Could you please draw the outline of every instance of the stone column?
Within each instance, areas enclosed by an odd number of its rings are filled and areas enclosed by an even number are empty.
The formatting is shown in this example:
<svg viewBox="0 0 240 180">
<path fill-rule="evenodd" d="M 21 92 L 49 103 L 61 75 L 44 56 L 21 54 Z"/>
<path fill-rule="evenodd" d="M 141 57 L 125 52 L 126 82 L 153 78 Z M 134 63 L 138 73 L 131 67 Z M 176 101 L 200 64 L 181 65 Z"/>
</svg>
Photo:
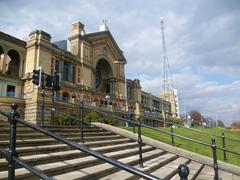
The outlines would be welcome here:
<svg viewBox="0 0 240 180">
<path fill-rule="evenodd" d="M 5 54 L 1 54 L 0 57 L 0 72 L 3 72 L 4 66 L 4 60 Z"/>
<path fill-rule="evenodd" d="M 4 53 L 2 67 L 2 72 L 5 74 L 7 72 L 6 67 L 7 69 L 7 64 L 6 66 L 7 62 L 7 55 L 8 54 Z"/>
</svg>

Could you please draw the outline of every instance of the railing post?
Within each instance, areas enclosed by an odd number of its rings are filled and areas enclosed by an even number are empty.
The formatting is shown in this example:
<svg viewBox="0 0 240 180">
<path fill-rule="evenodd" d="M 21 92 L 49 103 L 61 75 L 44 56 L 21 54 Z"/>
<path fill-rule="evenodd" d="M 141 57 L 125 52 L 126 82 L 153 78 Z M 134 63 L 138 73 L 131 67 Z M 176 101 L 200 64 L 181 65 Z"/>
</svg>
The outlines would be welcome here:
<svg viewBox="0 0 240 180">
<path fill-rule="evenodd" d="M 81 142 L 84 143 L 84 135 L 83 132 L 84 134 L 83 130 L 84 132 L 83 127 L 83 101 L 81 101 L 80 114 L 80 123 L 81 137 Z"/>
<path fill-rule="evenodd" d="M 183 164 L 179 165 L 178 169 L 178 173 L 180 177 L 180 180 L 187 180 L 188 178 L 189 173 L 190 171 L 187 165 Z"/>
<path fill-rule="evenodd" d="M 222 145 L 225 150 L 225 136 L 223 132 L 222 133 Z M 223 150 L 224 160 L 225 161 L 227 161 L 226 152 L 227 151 Z"/>
<path fill-rule="evenodd" d="M 219 179 L 218 174 L 218 169 L 217 156 L 216 145 L 215 138 L 211 139 L 212 143 L 212 147 L 213 157 L 213 165 L 214 171 L 215 173 L 214 180 L 218 180 Z"/>
<path fill-rule="evenodd" d="M 10 123 L 10 131 L 9 148 L 9 154 L 7 159 L 8 161 L 8 179 L 10 180 L 14 180 L 15 178 L 15 162 L 12 158 L 17 156 L 16 151 L 16 123 L 17 125 L 15 118 L 18 117 L 19 117 L 19 112 L 18 114 L 17 109 L 18 105 L 16 103 L 12 103 L 11 106 L 12 110 L 8 118 Z"/>
<path fill-rule="evenodd" d="M 138 128 L 138 138 L 139 152 L 139 163 L 140 167 L 143 167 L 142 150 L 142 145 L 141 130 L 141 124 L 139 121 Z"/>
<path fill-rule="evenodd" d="M 41 92 L 42 98 L 42 102 L 41 109 L 42 113 L 41 118 L 41 125 L 44 125 L 44 100 L 45 92 L 43 88 Z"/>
<path fill-rule="evenodd" d="M 55 107 L 56 93 L 57 92 L 52 89 L 52 101 L 51 114 L 51 124 L 56 124 L 54 123 L 55 113 L 55 109 L 56 111 Z"/>
<path fill-rule="evenodd" d="M 175 146 L 174 139 L 174 133 L 172 119 L 170 124 L 171 130 L 171 142 L 173 146 Z"/>
<path fill-rule="evenodd" d="M 131 119 L 132 115 L 132 111 L 133 110 L 129 109 L 129 113 L 128 117 L 130 121 L 133 121 L 133 119 Z M 135 124 L 133 123 L 129 123 L 132 125 L 133 129 L 133 133 L 136 133 L 135 126 Z"/>
</svg>

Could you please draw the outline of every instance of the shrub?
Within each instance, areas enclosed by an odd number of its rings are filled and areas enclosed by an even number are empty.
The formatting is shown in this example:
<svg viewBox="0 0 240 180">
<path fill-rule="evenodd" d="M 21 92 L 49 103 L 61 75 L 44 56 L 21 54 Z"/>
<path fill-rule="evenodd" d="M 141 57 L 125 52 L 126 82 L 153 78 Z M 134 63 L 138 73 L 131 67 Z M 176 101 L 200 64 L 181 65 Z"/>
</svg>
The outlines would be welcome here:
<svg viewBox="0 0 240 180">
<path fill-rule="evenodd" d="M 78 117 L 78 114 L 74 112 L 65 112 L 60 116 L 59 116 L 58 120 L 58 124 L 63 125 L 76 125 L 77 121 L 76 119 L 70 118 L 68 117 L 70 116 L 74 117 Z"/>
<path fill-rule="evenodd" d="M 84 121 L 86 122 L 90 122 L 88 123 L 93 122 L 98 122 L 100 118 L 99 117 L 97 113 L 96 112 L 92 112 L 90 113 L 89 113 L 84 116 Z"/>
<path fill-rule="evenodd" d="M 116 119 L 114 117 L 110 116 L 104 116 L 104 123 L 108 124 L 112 124 L 116 123 Z"/>
<path fill-rule="evenodd" d="M 178 118 L 174 118 L 176 119 L 173 119 L 173 124 L 183 125 L 183 123 L 182 119 Z"/>
<path fill-rule="evenodd" d="M 134 120 L 137 122 L 141 122 L 141 123 L 145 120 L 143 118 L 139 117 Z"/>
</svg>

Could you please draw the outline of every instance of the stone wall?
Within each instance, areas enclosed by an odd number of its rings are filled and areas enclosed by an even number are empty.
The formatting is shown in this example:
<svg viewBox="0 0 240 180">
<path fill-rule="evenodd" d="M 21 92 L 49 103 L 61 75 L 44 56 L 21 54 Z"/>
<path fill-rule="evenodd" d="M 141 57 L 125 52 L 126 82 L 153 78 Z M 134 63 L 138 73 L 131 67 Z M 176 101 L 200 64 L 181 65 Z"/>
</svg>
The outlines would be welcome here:
<svg viewBox="0 0 240 180">
<path fill-rule="evenodd" d="M 24 99 L 12 98 L 4 97 L 0 97 L 0 109 L 3 110 L 10 112 L 11 110 L 11 106 L 10 106 L 12 102 L 14 102 L 18 104 L 18 109 L 16 110 L 20 113 L 20 117 L 24 118 L 25 105 L 25 101 Z M 0 114 L 0 118 L 1 122 L 2 120 L 6 121 L 7 119 L 8 118 Z"/>
</svg>

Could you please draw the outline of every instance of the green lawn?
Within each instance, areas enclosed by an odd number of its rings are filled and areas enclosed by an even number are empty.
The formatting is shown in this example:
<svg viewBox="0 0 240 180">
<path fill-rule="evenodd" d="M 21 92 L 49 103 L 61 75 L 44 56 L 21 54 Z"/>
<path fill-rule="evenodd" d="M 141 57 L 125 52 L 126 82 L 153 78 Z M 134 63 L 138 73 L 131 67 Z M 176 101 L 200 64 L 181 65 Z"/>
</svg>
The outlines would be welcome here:
<svg viewBox="0 0 240 180">
<path fill-rule="evenodd" d="M 212 151 L 211 147 L 209 147 L 185 140 L 181 138 L 175 137 L 174 136 L 175 146 L 207 156 L 212 157 Z M 177 134 L 211 144 L 211 138 L 213 138 L 214 137 L 210 135 L 206 135 L 199 132 L 193 131 L 189 129 L 183 128 L 181 128 L 177 127 L 179 128 L 174 128 L 174 133 Z M 171 144 L 171 139 L 170 135 L 152 130 L 150 129 L 142 128 L 142 133 L 143 135 L 166 143 Z M 227 129 L 223 128 L 196 128 L 202 130 L 203 130 L 212 134 L 219 135 L 224 131 L 225 137 L 229 137 L 235 139 L 240 140 L 240 132 L 233 132 Z M 236 142 L 226 139 L 225 140 L 226 148 L 233 151 L 238 152 L 240 152 L 240 142 Z M 228 153 L 227 154 L 227 162 L 233 164 L 240 166 L 240 156 Z M 222 139 L 217 137 L 215 137 L 217 146 L 222 148 Z M 224 160 L 222 151 L 218 150 L 217 153 L 217 158 L 222 161 Z M 125 127 L 123 128 L 132 131 L 133 127 Z M 162 130 L 169 131 L 170 133 L 170 128 L 161 128 Z"/>
</svg>

